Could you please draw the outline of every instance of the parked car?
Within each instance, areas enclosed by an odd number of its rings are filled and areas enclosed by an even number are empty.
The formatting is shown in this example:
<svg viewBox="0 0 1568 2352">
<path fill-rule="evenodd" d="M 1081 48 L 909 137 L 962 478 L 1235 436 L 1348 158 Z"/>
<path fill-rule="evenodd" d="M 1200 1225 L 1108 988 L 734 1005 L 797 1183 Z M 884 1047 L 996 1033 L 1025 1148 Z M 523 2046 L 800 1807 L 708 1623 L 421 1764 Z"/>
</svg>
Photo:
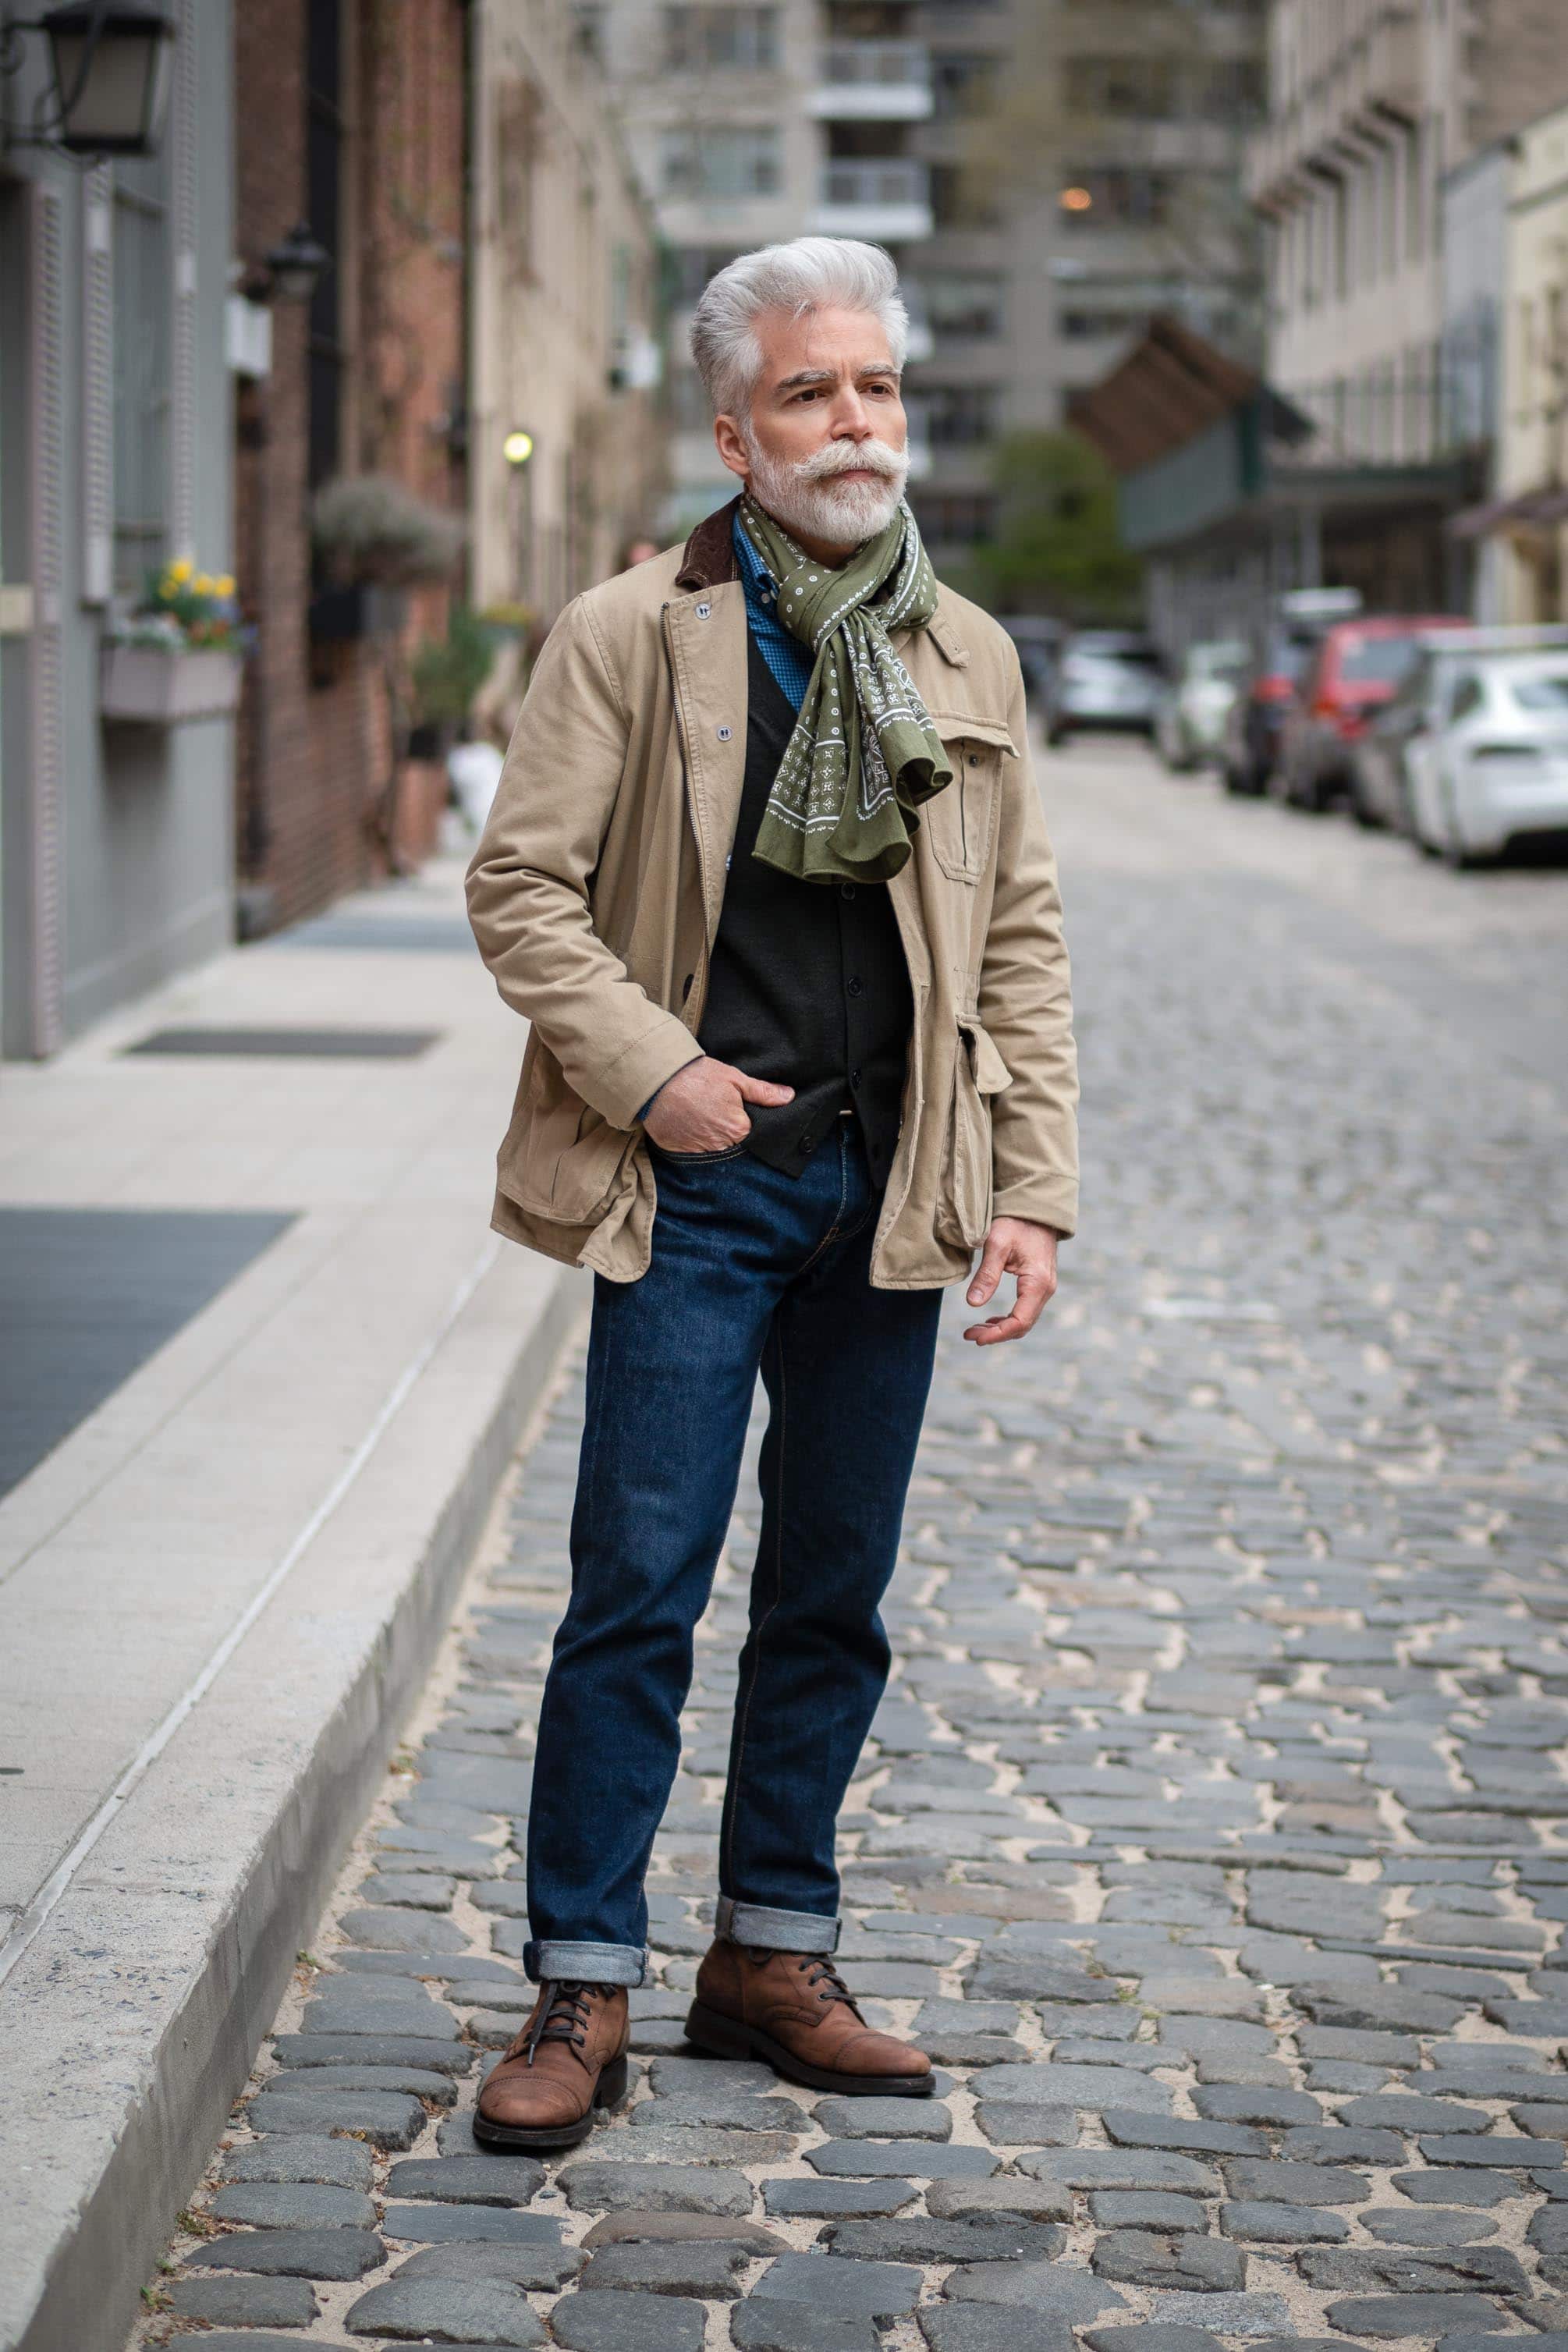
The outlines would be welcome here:
<svg viewBox="0 0 1568 2352">
<path fill-rule="evenodd" d="M 1086 727 L 1128 729 L 1152 733 L 1162 677 L 1161 657 L 1152 639 L 1131 630 L 1080 630 L 1068 639 L 1050 676 L 1046 697 L 1046 730 L 1048 742 L 1058 746 L 1076 730 Z"/>
<path fill-rule="evenodd" d="M 1164 762 L 1173 772 L 1186 773 L 1218 758 L 1231 706 L 1237 698 L 1247 659 L 1247 647 L 1241 639 L 1201 641 L 1188 647 L 1180 659 L 1174 677 L 1164 683 L 1158 698 L 1154 722 L 1154 739 Z"/>
<path fill-rule="evenodd" d="M 1482 629 L 1445 629 L 1422 640 L 1418 661 L 1394 697 L 1376 713 L 1353 749 L 1350 786 L 1352 813 L 1360 824 L 1415 833 L 1418 810 L 1425 811 L 1426 847 L 1462 856 L 1469 852 L 1449 838 L 1442 819 L 1447 731 L 1467 715 L 1456 708 L 1465 677 L 1497 667 L 1505 684 L 1509 664 L 1542 661 L 1555 673 L 1559 666 L 1568 668 L 1568 628 L 1501 627 Z M 1526 683 L 1527 700 L 1554 695 L 1557 689 Z M 1540 814 L 1547 800 L 1538 793 L 1533 805 Z M 1519 830 L 1556 829 L 1550 819 L 1546 827 L 1522 826 Z M 1508 710 L 1510 727 L 1519 714 Z M 1521 755 L 1500 753 L 1502 761 Z"/>
<path fill-rule="evenodd" d="M 1363 827 L 1408 831 L 1409 813 L 1405 758 L 1412 740 L 1436 724 L 1444 666 L 1438 656 L 1422 648 L 1405 678 L 1389 700 L 1373 712 L 1362 734 L 1349 747 L 1349 803 L 1352 815 Z"/>
<path fill-rule="evenodd" d="M 1261 658 L 1254 658 L 1243 679 L 1226 718 L 1219 752 L 1220 766 L 1226 789 L 1232 793 L 1256 795 L 1263 793 L 1275 769 L 1284 721 L 1298 698 L 1300 684 L 1308 666 L 1316 637 L 1310 631 L 1279 626 L 1271 633 Z"/>
<path fill-rule="evenodd" d="M 1411 829 L 1420 848 L 1460 866 L 1489 861 L 1523 835 L 1568 831 L 1568 648 L 1514 653 L 1489 652 L 1445 664 L 1442 709 L 1436 728 L 1413 740 L 1405 762 Z"/>
<path fill-rule="evenodd" d="M 1352 748 L 1365 732 L 1373 712 L 1389 701 L 1421 657 L 1424 634 L 1470 625 L 1454 615 L 1359 617 L 1328 626 L 1318 644 L 1296 700 L 1287 711 L 1281 730 L 1277 772 L 1283 798 L 1292 805 L 1316 814 L 1325 811 L 1350 794 Z"/>
</svg>

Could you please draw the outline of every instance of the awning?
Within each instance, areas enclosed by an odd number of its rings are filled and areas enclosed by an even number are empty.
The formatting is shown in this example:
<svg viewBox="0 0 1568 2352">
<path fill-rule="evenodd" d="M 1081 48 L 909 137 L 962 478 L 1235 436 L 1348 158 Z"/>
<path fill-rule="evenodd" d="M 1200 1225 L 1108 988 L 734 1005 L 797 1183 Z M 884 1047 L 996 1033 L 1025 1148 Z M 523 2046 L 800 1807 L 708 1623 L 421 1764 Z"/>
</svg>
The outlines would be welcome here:
<svg viewBox="0 0 1568 2352">
<path fill-rule="evenodd" d="M 1449 520 L 1446 527 L 1450 535 L 1463 540 L 1478 540 L 1513 529 L 1545 530 L 1568 521 L 1568 487 L 1548 487 L 1504 499 L 1495 499 L 1463 509 Z"/>
</svg>

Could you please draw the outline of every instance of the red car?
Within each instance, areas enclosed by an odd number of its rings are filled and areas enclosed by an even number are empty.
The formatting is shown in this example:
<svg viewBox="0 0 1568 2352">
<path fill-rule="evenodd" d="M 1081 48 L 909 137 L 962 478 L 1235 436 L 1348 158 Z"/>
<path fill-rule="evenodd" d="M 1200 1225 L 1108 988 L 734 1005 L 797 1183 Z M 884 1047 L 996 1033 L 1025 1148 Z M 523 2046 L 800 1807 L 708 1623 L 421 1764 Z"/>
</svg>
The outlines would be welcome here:
<svg viewBox="0 0 1568 2352">
<path fill-rule="evenodd" d="M 1451 615 L 1399 615 L 1352 619 L 1335 624 L 1323 634 L 1297 701 L 1285 717 L 1277 771 L 1283 797 L 1293 806 L 1321 814 L 1349 795 L 1351 747 L 1363 732 L 1373 713 L 1393 697 L 1416 660 L 1422 631 L 1472 625 L 1467 618 Z"/>
</svg>

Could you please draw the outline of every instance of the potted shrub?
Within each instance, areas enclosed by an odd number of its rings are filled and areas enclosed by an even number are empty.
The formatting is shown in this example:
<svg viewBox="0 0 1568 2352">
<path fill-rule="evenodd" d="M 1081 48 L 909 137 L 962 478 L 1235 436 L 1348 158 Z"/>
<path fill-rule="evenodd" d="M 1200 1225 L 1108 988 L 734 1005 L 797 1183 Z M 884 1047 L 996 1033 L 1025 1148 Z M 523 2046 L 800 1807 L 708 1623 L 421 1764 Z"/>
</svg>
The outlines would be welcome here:
<svg viewBox="0 0 1568 2352">
<path fill-rule="evenodd" d="M 233 712 L 238 698 L 245 637 L 238 617 L 233 578 L 199 572 L 191 559 L 179 557 L 151 576 L 142 603 L 132 614 L 115 622 L 104 644 L 100 685 L 100 710 L 104 719 L 163 726 Z"/>
<path fill-rule="evenodd" d="M 465 604 L 451 607 L 446 637 L 426 639 L 416 647 L 409 664 L 411 722 L 407 747 L 410 759 L 433 760 L 443 758 L 458 730 L 468 720 L 471 702 L 489 674 L 494 656 L 494 633 L 485 619 Z"/>
<path fill-rule="evenodd" d="M 337 640 L 395 637 L 406 618 L 406 592 L 411 586 L 445 581 L 463 546 L 464 531 L 459 519 L 427 503 L 392 477 L 342 477 L 323 487 L 314 502 L 310 522 L 321 583 L 310 607 L 310 626 L 316 639 Z"/>
</svg>

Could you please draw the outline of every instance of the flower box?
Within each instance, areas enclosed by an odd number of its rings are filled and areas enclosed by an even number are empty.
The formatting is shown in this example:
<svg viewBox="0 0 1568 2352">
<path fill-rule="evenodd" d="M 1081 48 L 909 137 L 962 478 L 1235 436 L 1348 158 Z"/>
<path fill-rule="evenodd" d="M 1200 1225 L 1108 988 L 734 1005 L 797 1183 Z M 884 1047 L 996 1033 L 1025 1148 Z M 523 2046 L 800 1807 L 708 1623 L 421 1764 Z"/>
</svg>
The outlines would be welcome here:
<svg viewBox="0 0 1568 2352">
<path fill-rule="evenodd" d="M 205 649 L 170 650 L 131 643 L 110 643 L 103 651 L 99 709 L 104 719 L 162 726 L 234 712 L 239 698 L 242 661 L 237 652 Z"/>
</svg>

